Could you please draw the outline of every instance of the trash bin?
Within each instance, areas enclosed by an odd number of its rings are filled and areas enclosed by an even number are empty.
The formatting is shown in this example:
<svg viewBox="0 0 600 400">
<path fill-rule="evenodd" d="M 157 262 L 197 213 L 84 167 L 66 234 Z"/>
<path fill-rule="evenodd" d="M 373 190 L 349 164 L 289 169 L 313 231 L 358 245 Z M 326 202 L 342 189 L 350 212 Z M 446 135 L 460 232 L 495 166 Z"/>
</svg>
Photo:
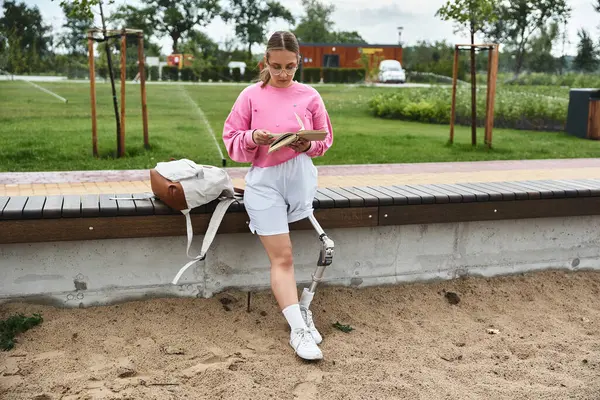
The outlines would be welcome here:
<svg viewBox="0 0 600 400">
<path fill-rule="evenodd" d="M 587 136 L 588 139 L 596 140 L 600 140 L 600 90 L 595 92 L 590 96 L 589 103 L 588 123 Z"/>
<path fill-rule="evenodd" d="M 589 138 L 594 139 L 594 135 L 598 139 L 600 139 L 600 133 L 593 135 L 595 129 L 600 129 L 600 124 L 590 123 L 590 110 L 595 110 L 597 107 L 600 113 L 600 89 L 594 89 L 578 88 L 570 90 L 567 120 L 566 125 L 566 131 L 568 134 L 583 138 Z M 597 118 L 600 118 L 600 114 L 596 114 Z"/>
</svg>

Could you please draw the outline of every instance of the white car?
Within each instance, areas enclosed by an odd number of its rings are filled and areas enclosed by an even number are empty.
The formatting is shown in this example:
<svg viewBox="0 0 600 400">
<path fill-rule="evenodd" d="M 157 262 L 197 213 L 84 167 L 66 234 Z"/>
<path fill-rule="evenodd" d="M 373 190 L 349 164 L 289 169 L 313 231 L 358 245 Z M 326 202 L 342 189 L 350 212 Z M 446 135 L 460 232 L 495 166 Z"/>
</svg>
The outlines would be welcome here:
<svg viewBox="0 0 600 400">
<path fill-rule="evenodd" d="M 380 62 L 378 78 L 379 82 L 384 83 L 406 83 L 406 74 L 400 62 L 396 60 L 384 60 Z"/>
</svg>

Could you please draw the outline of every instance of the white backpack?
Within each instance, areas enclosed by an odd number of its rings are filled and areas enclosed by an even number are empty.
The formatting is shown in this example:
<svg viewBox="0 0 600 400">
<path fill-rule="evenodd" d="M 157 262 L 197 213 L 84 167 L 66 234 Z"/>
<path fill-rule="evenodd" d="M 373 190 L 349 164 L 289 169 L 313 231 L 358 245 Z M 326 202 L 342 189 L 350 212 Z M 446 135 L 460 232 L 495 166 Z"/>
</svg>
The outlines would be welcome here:
<svg viewBox="0 0 600 400">
<path fill-rule="evenodd" d="M 186 218 L 187 236 L 187 257 L 193 260 L 182 267 L 171 283 L 176 284 L 185 271 L 192 265 L 197 262 L 205 259 L 208 250 L 217 232 L 223 218 L 231 204 L 241 197 L 235 190 L 231 179 L 224 169 L 208 165 L 201 165 L 187 159 L 182 159 L 166 162 L 159 162 L 151 173 L 151 184 L 154 195 L 143 199 L 158 198 L 169 206 L 182 212 Z M 210 203 L 219 198 L 217 206 L 211 217 L 201 248 L 200 254 L 194 257 L 190 256 L 189 252 L 193 237 L 193 232 L 190 215 L 191 209 Z M 185 200 L 180 196 L 176 198 L 170 195 L 169 189 L 175 186 L 180 194 L 179 186 L 180 184 Z"/>
</svg>

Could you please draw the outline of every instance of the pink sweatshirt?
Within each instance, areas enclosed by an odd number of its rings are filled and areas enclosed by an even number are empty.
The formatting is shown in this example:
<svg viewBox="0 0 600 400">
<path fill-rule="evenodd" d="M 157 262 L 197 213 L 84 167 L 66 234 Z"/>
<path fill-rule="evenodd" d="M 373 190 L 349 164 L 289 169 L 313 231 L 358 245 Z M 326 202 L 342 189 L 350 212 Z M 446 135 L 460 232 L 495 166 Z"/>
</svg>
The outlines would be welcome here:
<svg viewBox="0 0 600 400">
<path fill-rule="evenodd" d="M 294 132 L 300 129 L 294 111 L 303 121 L 305 129 L 324 129 L 328 131 L 328 135 L 324 141 L 313 141 L 310 149 L 305 153 L 311 157 L 323 156 L 332 144 L 333 140 L 333 132 L 331 122 L 320 94 L 313 88 L 302 83 L 294 82 L 288 88 L 278 88 L 268 85 L 261 89 L 262 82 L 258 82 L 245 88 L 240 94 L 234 104 L 231 111 L 224 124 L 223 139 L 229 155 L 235 162 L 248 162 L 257 167 L 267 167 L 282 163 L 300 154 L 290 148 L 285 147 L 268 155 L 268 145 L 256 145 L 251 137 L 254 129 L 266 130 L 272 133 Z"/>
</svg>

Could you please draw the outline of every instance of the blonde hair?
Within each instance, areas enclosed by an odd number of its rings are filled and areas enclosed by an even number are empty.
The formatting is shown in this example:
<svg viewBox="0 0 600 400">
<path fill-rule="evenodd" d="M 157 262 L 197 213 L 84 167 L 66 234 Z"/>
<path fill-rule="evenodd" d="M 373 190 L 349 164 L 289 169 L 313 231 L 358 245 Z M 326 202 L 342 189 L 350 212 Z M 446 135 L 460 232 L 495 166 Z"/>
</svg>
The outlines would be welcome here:
<svg viewBox="0 0 600 400">
<path fill-rule="evenodd" d="M 266 55 L 267 62 L 269 57 L 269 52 L 275 50 L 286 50 L 295 53 L 299 57 L 299 45 L 296 36 L 292 33 L 288 31 L 277 31 L 271 35 L 267 44 Z M 265 65 L 263 69 L 260 71 L 259 80 L 263 82 L 261 87 L 265 87 L 271 77 L 267 65 Z"/>
</svg>

